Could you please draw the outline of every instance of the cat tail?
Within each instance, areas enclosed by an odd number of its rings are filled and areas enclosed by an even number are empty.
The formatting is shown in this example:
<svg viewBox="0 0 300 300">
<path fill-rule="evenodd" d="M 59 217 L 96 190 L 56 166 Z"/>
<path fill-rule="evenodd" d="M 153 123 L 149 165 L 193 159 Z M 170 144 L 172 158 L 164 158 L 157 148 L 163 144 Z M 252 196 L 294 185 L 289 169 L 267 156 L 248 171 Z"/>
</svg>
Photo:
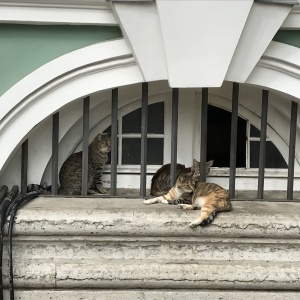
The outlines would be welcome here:
<svg viewBox="0 0 300 300">
<path fill-rule="evenodd" d="M 215 209 L 203 220 L 202 221 L 199 225 L 201 226 L 205 226 L 211 223 L 218 213 L 223 212 L 227 212 L 231 210 L 232 206 L 232 205 L 229 198 L 225 199 L 227 200 L 224 200 L 224 206 Z"/>
<path fill-rule="evenodd" d="M 211 223 L 217 214 L 218 212 L 217 208 L 216 210 L 212 211 L 208 217 L 202 221 L 199 225 L 201 226 L 205 226 Z"/>
</svg>

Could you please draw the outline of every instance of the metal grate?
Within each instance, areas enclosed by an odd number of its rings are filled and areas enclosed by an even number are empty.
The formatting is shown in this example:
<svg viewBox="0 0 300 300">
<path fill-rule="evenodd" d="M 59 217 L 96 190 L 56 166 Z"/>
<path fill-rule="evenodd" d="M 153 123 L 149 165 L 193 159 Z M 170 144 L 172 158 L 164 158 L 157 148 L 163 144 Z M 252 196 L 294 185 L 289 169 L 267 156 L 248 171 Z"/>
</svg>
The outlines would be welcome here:
<svg viewBox="0 0 300 300">
<path fill-rule="evenodd" d="M 234 200 L 236 190 L 235 186 L 236 174 L 237 140 L 238 113 L 239 97 L 239 84 L 233 82 L 232 91 L 231 135 L 230 146 L 230 167 L 229 188 L 230 198 Z M 140 184 L 140 196 L 146 197 L 147 161 L 148 107 L 148 83 L 143 83 L 141 91 L 142 97 L 141 122 L 141 141 Z M 266 156 L 267 124 L 268 116 L 268 106 L 269 90 L 263 90 L 262 95 L 261 118 L 261 125 L 259 151 L 259 161 L 258 180 L 257 199 L 264 199 L 264 194 L 265 166 Z M 117 143 L 118 101 L 118 88 L 112 89 L 111 110 L 111 178 L 110 196 L 117 196 L 117 158 L 118 154 Z M 291 102 L 290 134 L 289 143 L 288 175 L 287 182 L 287 199 L 292 201 L 294 193 L 294 168 L 296 148 L 296 140 L 297 120 L 298 104 L 295 102 Z M 88 193 L 88 158 L 89 136 L 89 123 L 90 97 L 83 98 L 83 124 L 82 177 L 82 195 L 86 196 Z M 178 104 L 180 91 L 177 87 L 172 90 L 172 119 L 171 142 L 171 166 L 170 181 L 172 186 L 175 182 L 176 178 L 177 152 L 178 130 Z M 200 181 L 206 181 L 206 165 L 208 110 L 208 99 L 209 97 L 208 88 L 202 88 L 201 124 L 200 169 Z M 51 194 L 57 195 L 58 177 L 59 131 L 59 111 L 53 115 L 52 140 L 52 183 Z M 28 160 L 28 139 L 22 145 L 21 174 L 21 185 L 22 193 L 26 193 L 27 182 Z"/>
</svg>

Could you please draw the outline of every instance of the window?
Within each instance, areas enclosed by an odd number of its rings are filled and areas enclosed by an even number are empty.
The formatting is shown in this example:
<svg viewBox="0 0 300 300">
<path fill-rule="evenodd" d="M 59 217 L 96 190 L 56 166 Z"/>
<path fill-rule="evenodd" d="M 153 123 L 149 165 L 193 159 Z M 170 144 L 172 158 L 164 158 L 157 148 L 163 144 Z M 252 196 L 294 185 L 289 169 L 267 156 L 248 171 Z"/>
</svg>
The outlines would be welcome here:
<svg viewBox="0 0 300 300">
<path fill-rule="evenodd" d="M 214 160 L 214 167 L 230 167 L 230 147 L 231 125 L 231 112 L 225 110 L 220 108 L 209 105 L 208 107 L 208 111 L 207 154 L 207 160 Z M 246 126 L 247 122 L 243 119 L 239 117 L 238 120 L 237 145 L 237 157 L 236 166 L 239 168 L 246 167 Z"/>
<path fill-rule="evenodd" d="M 207 160 L 214 159 L 214 167 L 230 167 L 230 147 L 231 125 L 231 113 L 225 110 L 209 105 L 208 108 L 208 123 L 207 146 Z M 249 122 L 239 117 L 238 120 L 237 145 L 237 157 L 236 164 L 237 168 L 258 168 L 260 140 L 260 131 Z M 273 143 L 267 137 L 266 146 L 266 153 L 265 168 L 287 168 L 287 165 L 282 155 Z"/>
<path fill-rule="evenodd" d="M 118 165 L 140 165 L 141 159 L 141 107 L 120 118 L 118 122 Z M 163 165 L 164 141 L 164 102 L 159 102 L 148 106 L 148 124 L 147 147 L 147 165 Z M 111 126 L 104 131 L 105 132 L 111 133 Z M 110 157 L 108 162 L 110 164 Z"/>
<path fill-rule="evenodd" d="M 259 161 L 260 135 L 260 131 L 255 127 L 248 122 L 247 129 L 247 135 L 248 139 L 247 148 L 248 155 L 247 166 L 249 168 L 259 168 Z M 265 168 L 287 168 L 287 164 L 281 154 L 272 142 L 267 137 L 266 142 L 266 149 Z"/>
</svg>

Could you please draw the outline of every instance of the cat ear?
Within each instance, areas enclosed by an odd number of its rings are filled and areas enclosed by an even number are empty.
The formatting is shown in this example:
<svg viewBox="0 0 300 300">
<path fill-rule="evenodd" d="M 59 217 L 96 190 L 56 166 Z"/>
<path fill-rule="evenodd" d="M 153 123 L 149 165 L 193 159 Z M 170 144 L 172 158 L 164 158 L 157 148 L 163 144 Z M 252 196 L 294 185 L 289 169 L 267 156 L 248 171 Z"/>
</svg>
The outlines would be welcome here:
<svg viewBox="0 0 300 300">
<path fill-rule="evenodd" d="M 195 159 L 193 159 L 193 167 L 197 167 L 196 168 L 200 166 L 200 162 Z"/>
<path fill-rule="evenodd" d="M 47 189 L 47 182 L 43 182 L 41 186 L 42 186 L 43 189 Z"/>
<path fill-rule="evenodd" d="M 102 134 L 100 133 L 96 136 L 97 140 L 101 140 L 102 138 Z"/>
<path fill-rule="evenodd" d="M 209 168 L 213 165 L 214 160 L 209 160 L 211 161 L 206 162 L 206 167 Z"/>
</svg>

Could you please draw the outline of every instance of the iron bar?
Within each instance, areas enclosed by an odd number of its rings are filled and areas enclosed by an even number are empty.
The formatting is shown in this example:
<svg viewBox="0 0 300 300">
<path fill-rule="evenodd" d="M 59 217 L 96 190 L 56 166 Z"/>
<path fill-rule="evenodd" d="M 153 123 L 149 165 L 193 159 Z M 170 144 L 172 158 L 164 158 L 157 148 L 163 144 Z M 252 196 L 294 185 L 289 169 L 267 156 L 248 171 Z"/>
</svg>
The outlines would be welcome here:
<svg viewBox="0 0 300 300">
<path fill-rule="evenodd" d="M 236 171 L 236 161 L 237 143 L 238 121 L 238 110 L 239 88 L 239 84 L 237 83 L 233 83 L 232 96 L 232 104 L 231 125 L 231 131 L 230 152 L 230 168 L 229 189 L 229 193 L 230 199 L 236 198 L 235 197 L 235 193 Z"/>
<path fill-rule="evenodd" d="M 268 103 L 268 99 L 269 91 L 267 90 L 263 90 L 262 95 L 262 99 L 261 120 L 261 126 L 260 141 L 259 158 L 259 162 L 258 183 L 258 187 L 257 198 L 259 199 L 263 199 L 264 195 L 264 180 L 265 168 L 266 146 L 266 141 L 267 125 Z"/>
<path fill-rule="evenodd" d="M 52 120 L 52 178 L 51 183 L 52 181 L 51 190 L 51 194 L 55 195 L 57 194 L 58 178 L 58 152 L 59 132 L 59 112 L 58 112 L 53 115 Z"/>
<path fill-rule="evenodd" d="M 112 90 L 112 105 L 111 126 L 111 185 L 110 192 L 111 196 L 116 196 L 117 194 L 116 184 L 117 182 L 117 140 L 118 110 L 118 89 L 116 88 Z"/>
<path fill-rule="evenodd" d="M 171 141 L 171 158 L 170 179 L 170 185 L 171 187 L 175 185 L 176 178 L 177 160 L 177 150 L 178 130 L 178 109 L 179 89 L 177 88 L 173 88 L 172 93 L 172 120 Z"/>
<path fill-rule="evenodd" d="M 89 147 L 89 113 L 90 101 L 90 97 L 88 96 L 83 99 L 83 130 L 82 151 L 82 186 L 81 193 L 83 196 L 87 196 L 88 192 L 88 165 L 89 155 L 88 151 Z"/>
<path fill-rule="evenodd" d="M 146 194 L 146 189 L 147 167 L 147 142 L 148 120 L 148 83 L 146 83 L 148 82 L 142 83 L 142 100 L 141 121 L 141 163 L 140 190 L 140 196 L 145 198 Z"/>
<path fill-rule="evenodd" d="M 295 156 L 296 140 L 297 120 L 298 107 L 298 103 L 292 101 L 291 110 L 290 132 L 289 147 L 289 152 L 288 169 L 288 173 L 287 194 L 287 199 L 289 200 L 293 200 L 293 196 L 294 178 L 294 166 Z"/>
<path fill-rule="evenodd" d="M 201 119 L 201 137 L 200 158 L 200 181 L 205 182 L 206 180 L 206 166 L 207 146 L 207 130 L 208 110 L 208 88 L 202 88 L 202 98 Z"/>
<path fill-rule="evenodd" d="M 28 173 L 28 139 L 26 139 L 22 144 L 21 164 L 21 193 L 27 193 L 27 189 Z"/>
</svg>

